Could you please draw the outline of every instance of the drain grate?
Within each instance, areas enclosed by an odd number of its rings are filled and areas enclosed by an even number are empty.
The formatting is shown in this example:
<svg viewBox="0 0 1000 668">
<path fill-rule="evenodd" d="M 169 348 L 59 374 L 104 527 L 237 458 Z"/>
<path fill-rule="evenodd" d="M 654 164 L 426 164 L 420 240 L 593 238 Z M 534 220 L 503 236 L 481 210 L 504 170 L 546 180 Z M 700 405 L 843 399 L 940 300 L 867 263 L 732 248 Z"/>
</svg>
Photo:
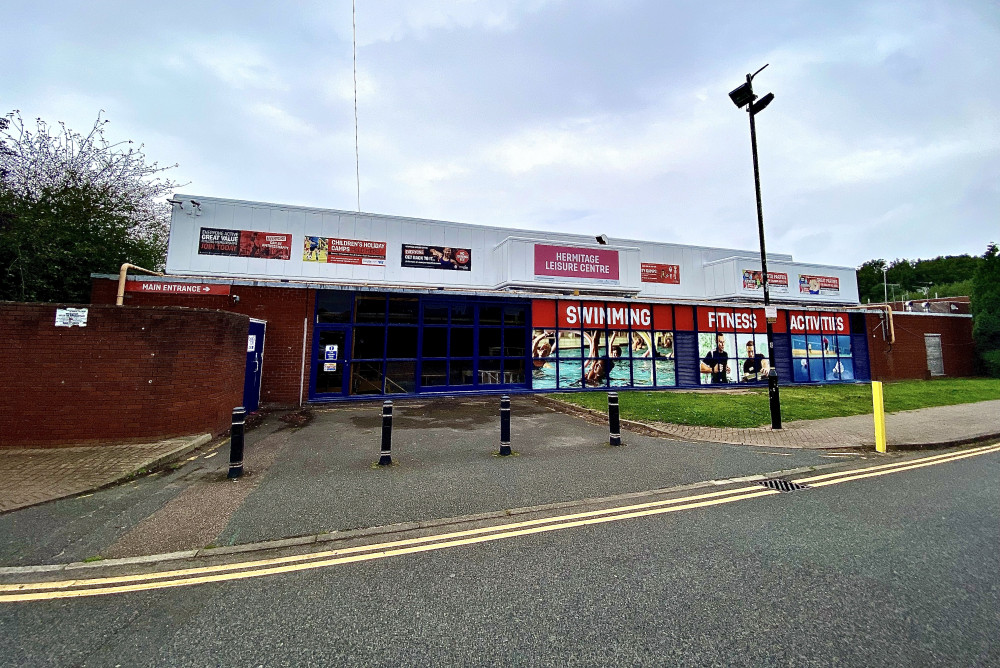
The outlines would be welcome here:
<svg viewBox="0 0 1000 668">
<path fill-rule="evenodd" d="M 781 492 L 789 492 L 804 489 L 808 489 L 808 485 L 799 484 L 783 479 L 767 479 L 760 482 L 762 486 Z"/>
</svg>

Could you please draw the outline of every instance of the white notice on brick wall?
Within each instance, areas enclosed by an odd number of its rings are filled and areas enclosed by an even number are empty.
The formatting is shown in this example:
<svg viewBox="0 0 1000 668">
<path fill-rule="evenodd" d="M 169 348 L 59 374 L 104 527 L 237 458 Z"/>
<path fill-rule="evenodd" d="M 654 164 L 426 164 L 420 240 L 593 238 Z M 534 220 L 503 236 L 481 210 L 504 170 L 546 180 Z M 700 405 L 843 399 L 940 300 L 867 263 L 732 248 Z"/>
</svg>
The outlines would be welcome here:
<svg viewBox="0 0 1000 668">
<path fill-rule="evenodd" d="M 55 326 L 66 327 L 78 326 L 83 327 L 87 326 L 88 313 L 88 309 L 84 308 L 64 308 L 66 309 L 57 308 L 55 318 Z"/>
</svg>

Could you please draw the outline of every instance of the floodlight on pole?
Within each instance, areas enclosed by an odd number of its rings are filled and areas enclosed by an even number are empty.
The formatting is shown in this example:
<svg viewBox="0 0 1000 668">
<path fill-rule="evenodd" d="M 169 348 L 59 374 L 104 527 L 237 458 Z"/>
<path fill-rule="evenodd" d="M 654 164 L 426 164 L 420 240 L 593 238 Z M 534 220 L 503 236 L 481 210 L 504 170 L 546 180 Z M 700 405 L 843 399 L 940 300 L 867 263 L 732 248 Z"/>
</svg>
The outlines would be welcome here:
<svg viewBox="0 0 1000 668">
<path fill-rule="evenodd" d="M 754 172 L 759 237 L 762 272 L 763 298 L 765 307 L 770 306 L 770 294 L 765 245 L 755 124 L 755 116 L 770 104 L 774 97 L 773 93 L 766 94 L 758 101 L 752 89 L 752 79 L 769 65 L 765 65 L 752 74 L 747 74 L 745 83 L 730 92 L 729 96 L 738 108 L 746 106 L 750 122 L 751 142 Z M 773 327 L 771 320 L 767 319 L 766 327 L 769 364 L 768 381 L 768 390 L 772 429 L 781 429 L 780 399 L 775 359 Z"/>
</svg>

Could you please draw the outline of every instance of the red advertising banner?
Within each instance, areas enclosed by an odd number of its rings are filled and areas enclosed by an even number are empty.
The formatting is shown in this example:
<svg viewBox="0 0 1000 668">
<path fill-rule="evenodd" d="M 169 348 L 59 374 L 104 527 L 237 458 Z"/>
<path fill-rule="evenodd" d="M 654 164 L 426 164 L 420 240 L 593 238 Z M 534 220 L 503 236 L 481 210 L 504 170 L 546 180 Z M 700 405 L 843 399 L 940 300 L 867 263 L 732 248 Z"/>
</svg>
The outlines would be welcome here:
<svg viewBox="0 0 1000 668">
<path fill-rule="evenodd" d="M 820 295 L 839 295 L 839 279 L 835 277 L 807 275 L 799 275 L 799 289 L 800 293 L 804 293 Z"/>
<path fill-rule="evenodd" d="M 385 266 L 387 242 L 305 236 L 303 250 L 303 261 L 355 265 L 378 266 Z"/>
<path fill-rule="evenodd" d="M 804 333 L 809 334 L 831 333 L 844 334 L 850 334 L 849 322 L 847 314 L 837 313 L 795 312 L 791 311 L 788 318 L 790 332 L 794 334 Z"/>
<path fill-rule="evenodd" d="M 763 290 L 763 276 L 762 271 L 756 270 L 743 270 L 743 290 Z M 788 293 L 788 273 L 768 272 L 768 283 L 770 292 Z"/>
<path fill-rule="evenodd" d="M 646 283 L 680 284 L 680 269 L 679 265 L 667 264 L 645 263 L 641 263 L 640 280 Z"/>
<path fill-rule="evenodd" d="M 246 257 L 268 259 L 290 260 L 291 255 L 291 234 L 211 228 L 200 228 L 200 234 L 198 254 Z"/>
<path fill-rule="evenodd" d="M 613 250 L 567 247 L 534 244 L 534 274 L 538 276 L 567 277 L 617 281 L 619 277 L 619 264 L 618 251 Z"/>
<path fill-rule="evenodd" d="M 766 319 L 762 309 L 740 309 L 697 307 L 698 330 L 704 332 L 711 331 L 749 333 L 766 331 Z"/>
<path fill-rule="evenodd" d="M 227 284 L 223 285 L 219 284 L 185 283 L 132 280 L 127 280 L 125 288 L 126 292 L 143 293 L 181 294 L 200 295 L 229 295 L 231 286 Z"/>
</svg>

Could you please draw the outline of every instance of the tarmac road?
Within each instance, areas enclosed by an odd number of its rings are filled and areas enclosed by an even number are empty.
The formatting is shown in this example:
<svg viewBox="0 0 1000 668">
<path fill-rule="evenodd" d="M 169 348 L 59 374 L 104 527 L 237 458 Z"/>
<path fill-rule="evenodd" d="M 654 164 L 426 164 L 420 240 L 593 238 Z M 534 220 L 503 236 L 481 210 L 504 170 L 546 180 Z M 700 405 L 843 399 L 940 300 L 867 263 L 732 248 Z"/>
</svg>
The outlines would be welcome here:
<svg viewBox="0 0 1000 668">
<path fill-rule="evenodd" d="M 634 665 L 1000 665 L 1000 551 L 1000 450 L 960 459 L 944 457 L 922 468 L 896 469 L 886 475 L 857 479 L 834 473 L 836 484 L 787 493 L 742 498 L 720 505 L 626 519 L 278 575 L 159 590 L 73 599 L 0 604 L 0 662 L 4 665 L 427 665 L 431 664 Z"/>
</svg>

